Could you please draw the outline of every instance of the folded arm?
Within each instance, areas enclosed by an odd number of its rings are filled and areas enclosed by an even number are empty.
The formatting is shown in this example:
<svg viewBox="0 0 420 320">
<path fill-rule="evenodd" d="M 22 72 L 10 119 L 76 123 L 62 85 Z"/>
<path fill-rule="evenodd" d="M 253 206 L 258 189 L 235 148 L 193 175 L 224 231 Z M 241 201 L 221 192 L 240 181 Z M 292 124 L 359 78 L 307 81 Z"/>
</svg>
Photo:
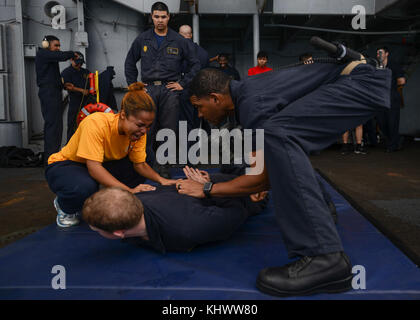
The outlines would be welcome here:
<svg viewBox="0 0 420 320">
<path fill-rule="evenodd" d="M 76 87 L 73 83 L 67 82 L 64 85 L 64 87 L 67 91 L 78 92 L 82 94 L 83 95 L 88 95 L 89 93 L 90 92 L 86 89 Z"/>
</svg>

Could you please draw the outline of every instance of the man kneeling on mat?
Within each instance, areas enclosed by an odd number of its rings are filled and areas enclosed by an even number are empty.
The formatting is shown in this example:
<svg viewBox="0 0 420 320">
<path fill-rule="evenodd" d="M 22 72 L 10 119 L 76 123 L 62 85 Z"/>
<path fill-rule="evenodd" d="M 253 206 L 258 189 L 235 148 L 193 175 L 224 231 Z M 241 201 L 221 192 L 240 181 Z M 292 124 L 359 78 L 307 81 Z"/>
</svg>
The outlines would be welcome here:
<svg viewBox="0 0 420 320">
<path fill-rule="evenodd" d="M 167 251 L 189 251 L 199 245 L 210 242 L 224 240 L 230 237 L 245 221 L 248 217 L 257 214 L 262 211 L 266 204 L 266 192 L 235 198 L 223 198 L 199 199 L 177 193 L 176 186 L 157 186 L 155 190 L 133 194 L 125 190 L 113 187 L 101 189 L 86 200 L 82 211 L 84 220 L 89 224 L 92 230 L 109 239 L 123 239 L 141 246 L 149 247 L 163 253 Z M 206 172 L 201 171 L 202 177 L 196 175 L 197 179 L 203 179 L 214 183 L 228 181 L 236 177 L 235 175 L 217 174 L 210 176 Z"/>
</svg>

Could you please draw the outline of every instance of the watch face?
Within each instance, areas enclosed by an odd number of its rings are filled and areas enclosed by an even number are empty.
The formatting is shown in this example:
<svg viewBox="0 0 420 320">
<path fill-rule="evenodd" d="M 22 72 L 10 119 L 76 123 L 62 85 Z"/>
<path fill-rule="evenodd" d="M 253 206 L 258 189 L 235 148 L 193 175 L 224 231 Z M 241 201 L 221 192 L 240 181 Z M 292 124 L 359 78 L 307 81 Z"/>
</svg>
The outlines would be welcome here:
<svg viewBox="0 0 420 320">
<path fill-rule="evenodd" d="M 213 184 L 211 182 L 207 182 L 206 184 L 205 182 L 203 189 L 205 193 L 209 193 L 211 190 Z"/>
</svg>

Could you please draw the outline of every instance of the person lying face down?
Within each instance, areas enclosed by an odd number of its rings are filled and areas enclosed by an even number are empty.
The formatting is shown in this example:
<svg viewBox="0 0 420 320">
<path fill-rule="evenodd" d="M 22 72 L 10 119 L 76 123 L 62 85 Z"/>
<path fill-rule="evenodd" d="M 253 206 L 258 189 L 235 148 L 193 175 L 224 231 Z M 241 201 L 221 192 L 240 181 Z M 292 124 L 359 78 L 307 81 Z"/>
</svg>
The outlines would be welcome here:
<svg viewBox="0 0 420 320">
<path fill-rule="evenodd" d="M 177 193 L 176 186 L 157 186 L 155 190 L 134 194 L 115 187 L 101 189 L 86 200 L 82 211 L 84 220 L 88 223 L 91 229 L 108 239 L 121 239 L 142 246 L 148 247 L 163 253 L 167 251 L 189 251 L 199 245 L 210 242 L 225 240 L 231 236 L 246 220 L 250 216 L 257 214 L 263 210 L 267 201 L 265 192 L 246 197 L 230 198 L 199 199 Z M 217 174 L 210 177 L 205 172 L 201 171 L 203 179 L 210 180 L 214 183 L 231 180 L 237 176 L 222 174 Z"/>
</svg>

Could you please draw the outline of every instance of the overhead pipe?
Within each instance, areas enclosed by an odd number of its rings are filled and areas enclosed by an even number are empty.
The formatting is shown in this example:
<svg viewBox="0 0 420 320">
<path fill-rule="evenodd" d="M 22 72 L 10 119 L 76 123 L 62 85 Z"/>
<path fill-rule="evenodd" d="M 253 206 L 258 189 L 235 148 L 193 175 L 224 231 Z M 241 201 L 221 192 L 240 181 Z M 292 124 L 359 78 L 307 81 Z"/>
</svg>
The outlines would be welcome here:
<svg viewBox="0 0 420 320">
<path fill-rule="evenodd" d="M 257 13 L 253 14 L 253 50 L 254 54 L 253 57 L 254 65 L 257 65 L 257 55 L 260 50 L 260 36 L 259 19 L 259 15 L 263 14 L 265 8 L 266 2 L 266 0 L 256 0 L 256 5 Z"/>
<path fill-rule="evenodd" d="M 81 37 L 86 37 L 86 43 L 79 44 L 78 46 L 78 50 L 85 56 L 85 60 L 87 60 L 86 55 L 86 47 L 88 46 L 87 39 L 87 35 L 85 31 L 85 27 L 84 8 L 84 4 L 83 0 L 77 0 L 77 12 L 78 30 L 77 34 Z"/>
<path fill-rule="evenodd" d="M 199 24 L 198 5 L 198 0 L 194 0 L 189 2 L 190 8 L 190 12 L 192 15 L 192 20 L 193 38 L 193 42 L 197 43 L 199 46 L 200 42 L 200 35 Z"/>
<path fill-rule="evenodd" d="M 22 0 L 15 0 L 15 7 L 16 21 L 18 26 L 18 30 L 16 42 L 19 48 L 18 51 L 20 63 L 16 64 L 17 68 L 17 72 L 18 76 L 20 89 L 18 91 L 21 96 L 21 104 L 20 108 L 22 108 L 19 118 L 23 120 L 22 127 L 22 143 L 24 147 L 27 147 L 29 143 L 28 113 L 27 107 L 26 86 L 25 64 L 24 51 L 24 40 L 23 25 L 23 21 Z"/>
<path fill-rule="evenodd" d="M 257 55 L 260 50 L 260 40 L 259 21 L 259 17 L 258 13 L 253 15 L 253 50 L 254 54 L 253 57 L 254 61 L 254 65 L 257 65 Z"/>
</svg>

